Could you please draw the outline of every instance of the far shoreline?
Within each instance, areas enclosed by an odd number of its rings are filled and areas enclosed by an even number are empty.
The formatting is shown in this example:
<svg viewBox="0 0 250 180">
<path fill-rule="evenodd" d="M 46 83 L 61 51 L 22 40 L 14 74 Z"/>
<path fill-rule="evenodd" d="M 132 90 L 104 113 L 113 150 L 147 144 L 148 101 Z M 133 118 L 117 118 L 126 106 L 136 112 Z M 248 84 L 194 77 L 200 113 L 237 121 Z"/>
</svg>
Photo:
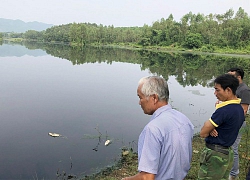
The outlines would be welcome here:
<svg viewBox="0 0 250 180">
<path fill-rule="evenodd" d="M 180 47 L 164 46 L 143 46 L 131 43 L 129 44 L 120 43 L 114 44 L 98 44 L 94 43 L 90 44 L 86 44 L 85 46 L 81 46 L 76 44 L 68 44 L 60 42 L 44 42 L 34 41 L 38 43 L 51 44 L 60 44 L 69 46 L 74 47 L 84 47 L 86 46 L 110 48 L 126 49 L 135 50 L 143 50 L 155 52 L 164 52 L 168 53 L 169 52 L 184 53 L 188 53 L 200 55 L 209 55 L 228 56 L 235 57 L 250 58 L 250 54 L 249 52 L 245 52 L 239 49 L 218 49 L 210 52 L 206 52 L 202 51 L 199 49 L 188 49 Z M 6 41 L 19 44 L 24 41 L 30 41 L 22 38 L 4 38 L 2 42 Z"/>
</svg>

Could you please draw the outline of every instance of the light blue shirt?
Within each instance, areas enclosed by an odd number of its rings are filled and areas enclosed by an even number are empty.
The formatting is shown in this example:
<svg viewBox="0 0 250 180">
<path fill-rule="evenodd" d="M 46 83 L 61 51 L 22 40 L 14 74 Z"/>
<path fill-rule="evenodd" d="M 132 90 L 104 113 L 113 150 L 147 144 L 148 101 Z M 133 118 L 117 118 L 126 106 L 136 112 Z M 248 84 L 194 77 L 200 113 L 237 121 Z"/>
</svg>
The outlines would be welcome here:
<svg viewBox="0 0 250 180">
<path fill-rule="evenodd" d="M 144 128 L 139 137 L 138 146 L 138 170 L 154 174 L 156 180 L 180 180 L 184 179 L 187 174 L 190 167 L 191 160 L 192 156 L 192 141 L 194 130 L 194 126 L 186 116 L 178 111 L 174 110 L 170 105 L 166 105 L 156 110 L 152 116 L 150 121 Z"/>
</svg>

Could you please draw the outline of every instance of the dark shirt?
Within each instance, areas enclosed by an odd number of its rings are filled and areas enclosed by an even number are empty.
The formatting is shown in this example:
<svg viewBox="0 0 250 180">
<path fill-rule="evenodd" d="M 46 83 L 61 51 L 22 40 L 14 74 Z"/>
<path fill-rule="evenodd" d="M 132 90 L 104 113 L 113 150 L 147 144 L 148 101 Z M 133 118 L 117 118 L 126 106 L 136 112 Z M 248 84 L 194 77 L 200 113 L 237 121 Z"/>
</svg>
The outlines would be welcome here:
<svg viewBox="0 0 250 180">
<path fill-rule="evenodd" d="M 241 83 L 238 87 L 236 91 L 236 96 L 241 99 L 241 104 L 248 104 L 249 106 L 250 102 L 250 89 L 245 83 Z"/>
<path fill-rule="evenodd" d="M 212 144 L 216 144 L 229 147 L 230 146 L 234 143 L 237 137 L 240 128 L 245 119 L 244 114 L 243 108 L 240 104 L 240 99 L 236 100 L 226 101 L 221 103 L 216 106 L 216 111 L 213 113 L 211 119 L 210 117 L 210 121 L 214 126 L 218 133 L 218 137 L 212 137 L 210 134 L 205 140 L 206 142 Z"/>
</svg>

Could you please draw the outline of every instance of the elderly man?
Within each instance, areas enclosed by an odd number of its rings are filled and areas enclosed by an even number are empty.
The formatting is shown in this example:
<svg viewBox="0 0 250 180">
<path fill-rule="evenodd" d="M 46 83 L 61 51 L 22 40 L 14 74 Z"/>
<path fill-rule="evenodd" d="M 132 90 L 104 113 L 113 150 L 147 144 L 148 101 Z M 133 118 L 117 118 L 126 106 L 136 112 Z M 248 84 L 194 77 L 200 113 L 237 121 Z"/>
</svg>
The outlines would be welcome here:
<svg viewBox="0 0 250 180">
<path fill-rule="evenodd" d="M 186 116 L 174 109 L 168 104 L 169 96 L 169 92 L 168 85 L 165 79 L 157 76 L 151 76 L 140 79 L 137 92 L 139 99 L 139 103 L 145 114 L 152 115 L 149 123 L 144 128 L 139 137 L 138 146 L 138 169 L 139 173 L 130 177 L 123 178 L 123 180 L 137 180 L 141 179 L 150 180 L 183 180 L 189 171 L 192 154 L 192 142 L 194 127 L 190 121 Z"/>
<path fill-rule="evenodd" d="M 243 109 L 240 104 L 241 100 L 236 97 L 236 90 L 239 85 L 239 82 L 237 78 L 230 74 L 225 74 L 218 77 L 214 80 L 214 86 L 215 90 L 214 94 L 221 103 L 216 105 L 216 111 L 212 115 L 210 119 L 205 122 L 200 132 L 201 137 L 205 138 L 206 146 L 203 150 L 200 159 L 200 169 L 198 175 L 198 180 L 212 179 L 217 180 L 224 179 L 228 179 L 228 175 L 232 166 L 233 162 L 233 153 L 230 147 L 235 141 L 237 137 L 239 130 L 245 119 Z"/>
</svg>

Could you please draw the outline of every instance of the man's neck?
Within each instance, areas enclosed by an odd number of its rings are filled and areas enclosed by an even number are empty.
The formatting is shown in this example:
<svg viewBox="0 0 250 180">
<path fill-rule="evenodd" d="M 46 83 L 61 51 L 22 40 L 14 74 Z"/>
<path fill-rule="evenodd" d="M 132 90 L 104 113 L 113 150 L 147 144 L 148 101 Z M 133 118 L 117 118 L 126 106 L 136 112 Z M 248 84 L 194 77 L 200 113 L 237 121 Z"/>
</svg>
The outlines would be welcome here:
<svg viewBox="0 0 250 180">
<path fill-rule="evenodd" d="M 238 99 L 236 95 L 233 95 L 229 97 L 226 101 L 235 100 L 237 100 Z"/>
<path fill-rule="evenodd" d="M 155 109 L 157 109 L 168 104 L 168 102 L 163 101 L 159 101 L 157 105 L 157 108 Z"/>
</svg>

